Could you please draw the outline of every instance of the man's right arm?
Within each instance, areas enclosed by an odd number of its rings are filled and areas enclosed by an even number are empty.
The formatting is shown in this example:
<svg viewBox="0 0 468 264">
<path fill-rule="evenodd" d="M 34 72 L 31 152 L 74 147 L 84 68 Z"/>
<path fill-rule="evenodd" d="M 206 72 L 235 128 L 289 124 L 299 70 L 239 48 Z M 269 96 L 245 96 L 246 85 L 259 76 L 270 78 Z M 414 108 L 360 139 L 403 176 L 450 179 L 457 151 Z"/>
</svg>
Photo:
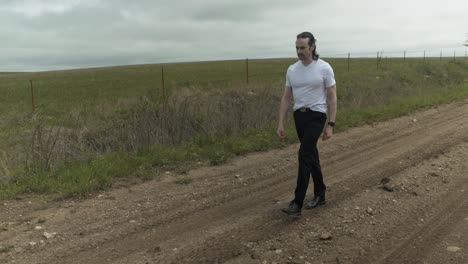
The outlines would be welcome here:
<svg viewBox="0 0 468 264">
<path fill-rule="evenodd" d="M 290 104 L 292 97 L 292 88 L 286 85 L 281 101 L 279 115 L 279 120 L 278 125 L 277 134 L 280 139 L 284 139 L 285 135 L 284 129 L 284 125 L 287 113 L 288 109 L 289 111 Z"/>
</svg>

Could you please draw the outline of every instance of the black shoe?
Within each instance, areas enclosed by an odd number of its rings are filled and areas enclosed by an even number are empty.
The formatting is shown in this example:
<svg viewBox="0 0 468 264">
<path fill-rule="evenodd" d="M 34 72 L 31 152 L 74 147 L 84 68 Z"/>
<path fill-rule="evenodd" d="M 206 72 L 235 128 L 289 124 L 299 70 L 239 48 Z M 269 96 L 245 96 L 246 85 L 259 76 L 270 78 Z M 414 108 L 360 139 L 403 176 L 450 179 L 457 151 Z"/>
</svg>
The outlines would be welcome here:
<svg viewBox="0 0 468 264">
<path fill-rule="evenodd" d="M 293 201 L 292 200 L 287 208 L 280 209 L 283 210 L 281 211 L 289 215 L 296 216 L 301 216 L 301 208 Z"/>
<path fill-rule="evenodd" d="M 307 203 L 305 208 L 308 209 L 316 208 L 317 207 L 326 203 L 325 199 L 325 195 L 322 195 L 318 196 L 314 196 L 314 197 L 311 201 Z"/>
</svg>

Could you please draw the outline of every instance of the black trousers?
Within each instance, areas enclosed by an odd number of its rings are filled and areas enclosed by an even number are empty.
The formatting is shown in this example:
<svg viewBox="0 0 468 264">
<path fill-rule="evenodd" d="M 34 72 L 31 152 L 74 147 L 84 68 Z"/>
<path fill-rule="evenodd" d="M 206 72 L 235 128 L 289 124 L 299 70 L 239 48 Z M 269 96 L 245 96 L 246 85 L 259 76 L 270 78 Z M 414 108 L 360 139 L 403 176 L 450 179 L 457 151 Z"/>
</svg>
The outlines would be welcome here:
<svg viewBox="0 0 468 264">
<path fill-rule="evenodd" d="M 302 207 L 304 202 L 309 183 L 310 176 L 312 176 L 314 184 L 314 195 L 324 195 L 326 188 L 323 179 L 317 146 L 318 139 L 322 133 L 326 120 L 326 114 L 308 109 L 306 111 L 299 109 L 294 112 L 294 119 L 297 133 L 301 144 L 300 145 L 298 156 L 298 170 L 297 183 L 295 191 L 295 203 Z"/>
</svg>

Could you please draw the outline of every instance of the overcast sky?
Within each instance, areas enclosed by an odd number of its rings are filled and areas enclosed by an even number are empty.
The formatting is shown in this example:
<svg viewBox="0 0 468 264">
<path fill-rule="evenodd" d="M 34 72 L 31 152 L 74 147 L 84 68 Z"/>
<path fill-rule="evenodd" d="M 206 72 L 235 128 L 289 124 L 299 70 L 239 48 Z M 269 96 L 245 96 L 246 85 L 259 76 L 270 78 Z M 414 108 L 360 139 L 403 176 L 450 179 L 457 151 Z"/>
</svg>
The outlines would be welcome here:
<svg viewBox="0 0 468 264">
<path fill-rule="evenodd" d="M 468 38 L 468 0 L 352 0 L 229 0 L 18 0 L 0 0 L 0 61 L 0 71 L 35 71 L 132 64 L 233 59 L 295 57 L 295 36 L 302 31 L 311 31 L 317 39 L 318 52 L 322 57 L 343 56 L 349 52 L 354 56 L 375 56 L 377 51 L 383 52 L 384 56 L 402 56 L 404 49 L 408 55 L 422 56 L 424 49 L 427 55 L 439 56 L 440 52 L 451 57 L 455 51 L 457 55 L 464 56 L 466 49 L 463 44 Z"/>
</svg>

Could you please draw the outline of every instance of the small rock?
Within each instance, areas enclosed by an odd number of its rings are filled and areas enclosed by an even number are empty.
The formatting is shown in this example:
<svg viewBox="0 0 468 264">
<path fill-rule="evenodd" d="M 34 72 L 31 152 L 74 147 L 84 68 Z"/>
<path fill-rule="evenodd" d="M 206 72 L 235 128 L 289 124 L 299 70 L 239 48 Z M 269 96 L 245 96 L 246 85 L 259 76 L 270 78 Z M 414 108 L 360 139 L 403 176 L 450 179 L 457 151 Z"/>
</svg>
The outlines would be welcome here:
<svg viewBox="0 0 468 264">
<path fill-rule="evenodd" d="M 393 192 L 395 188 L 393 185 L 386 183 L 388 184 L 384 184 L 383 187 L 384 190 L 389 192 Z"/>
<path fill-rule="evenodd" d="M 383 185 L 388 183 L 392 180 L 388 177 L 385 177 L 381 179 L 381 184 L 383 184 Z"/>
<path fill-rule="evenodd" d="M 323 241 L 327 240 L 331 240 L 332 238 L 332 237 L 331 233 L 330 233 L 326 232 L 328 233 L 324 233 L 320 236 L 320 240 L 325 240 Z"/>
<path fill-rule="evenodd" d="M 41 230 L 45 229 L 41 226 L 35 226 L 35 228 L 33 229 L 37 230 Z"/>
<path fill-rule="evenodd" d="M 161 251 L 161 248 L 158 246 L 154 248 L 154 252 L 156 252 L 156 253 Z"/>
<path fill-rule="evenodd" d="M 44 232 L 43 236 L 47 239 L 51 239 L 55 237 L 57 234 L 56 232 L 51 233 L 45 232 Z"/>
<path fill-rule="evenodd" d="M 282 252 L 282 250 L 280 249 L 278 249 L 276 250 L 275 251 L 276 254 L 281 254 Z"/>
<path fill-rule="evenodd" d="M 372 208 L 368 207 L 367 212 L 369 215 L 374 215 L 375 214 Z"/>
<path fill-rule="evenodd" d="M 416 122 L 417 122 L 417 119 L 414 119 L 411 121 Z"/>
<path fill-rule="evenodd" d="M 37 221 L 38 224 L 41 224 L 46 222 L 46 219 L 44 218 L 39 218 Z"/>
<path fill-rule="evenodd" d="M 454 246 L 449 246 L 448 248 L 447 246 L 447 251 L 452 252 L 457 252 L 461 250 L 461 248 Z"/>
<path fill-rule="evenodd" d="M 20 254 L 25 252 L 27 250 L 25 248 L 21 247 L 15 247 L 14 249 L 16 253 L 20 253 Z"/>
<path fill-rule="evenodd" d="M 463 219 L 467 221 L 468 221 L 468 218 Z"/>
<path fill-rule="evenodd" d="M 37 243 L 37 242 L 29 242 L 28 244 L 29 246 L 33 247 L 38 244 Z"/>
<path fill-rule="evenodd" d="M 136 223 L 136 221 L 135 220 L 131 220 L 128 222 L 132 223 Z"/>
</svg>

